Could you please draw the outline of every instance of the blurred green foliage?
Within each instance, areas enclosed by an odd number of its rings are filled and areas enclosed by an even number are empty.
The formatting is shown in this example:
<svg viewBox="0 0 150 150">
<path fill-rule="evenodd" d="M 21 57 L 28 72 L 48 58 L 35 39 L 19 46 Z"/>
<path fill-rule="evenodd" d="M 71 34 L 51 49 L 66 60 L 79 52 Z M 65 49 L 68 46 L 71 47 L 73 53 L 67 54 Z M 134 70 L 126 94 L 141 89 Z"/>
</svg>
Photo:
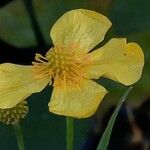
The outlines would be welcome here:
<svg viewBox="0 0 150 150">
<path fill-rule="evenodd" d="M 51 40 L 49 34 L 50 29 L 59 17 L 63 15 L 66 11 L 77 8 L 84 8 L 94 10 L 101 13 L 106 15 L 111 21 L 113 25 L 108 34 L 106 40 L 107 40 L 113 37 L 126 37 L 129 42 L 134 41 L 140 44 L 145 54 L 145 65 L 142 78 L 139 82 L 135 84 L 135 87 L 130 98 L 128 102 L 136 105 L 140 104 L 145 97 L 149 96 L 150 86 L 150 50 L 149 52 L 150 46 L 149 40 L 150 38 L 150 0 L 128 0 L 124 1 L 116 0 L 46 0 L 32 0 L 33 8 L 36 18 L 45 41 L 48 46 L 52 45 L 51 44 Z M 55 115 L 48 112 L 48 107 L 47 105 L 50 98 L 51 88 L 47 87 L 44 91 L 39 94 L 35 94 L 28 98 L 30 110 L 26 119 L 22 121 L 22 125 L 24 133 L 26 146 L 27 150 L 31 150 L 34 149 L 38 150 L 45 149 L 52 149 L 61 150 L 65 149 L 65 118 L 60 116 Z M 0 38 L 6 42 L 12 45 L 20 48 L 36 46 L 38 44 L 31 19 L 23 2 L 29 0 L 14 0 L 6 5 L 0 9 Z M 97 82 L 102 84 L 109 92 L 105 98 L 100 106 L 100 111 L 96 114 L 101 114 L 106 111 L 109 106 L 117 102 L 119 98 L 125 91 L 126 87 L 115 82 L 106 79 L 102 79 Z M 89 128 L 92 123 L 93 117 L 92 118 L 77 120 L 75 118 L 75 150 L 81 149 L 84 143 L 85 138 Z M 11 127 L 6 127 L 1 124 L 0 127 L 0 149 L 3 150 L 13 149 L 16 150 L 17 146 L 14 134 Z M 102 42 L 105 43 L 106 41 Z"/>
</svg>

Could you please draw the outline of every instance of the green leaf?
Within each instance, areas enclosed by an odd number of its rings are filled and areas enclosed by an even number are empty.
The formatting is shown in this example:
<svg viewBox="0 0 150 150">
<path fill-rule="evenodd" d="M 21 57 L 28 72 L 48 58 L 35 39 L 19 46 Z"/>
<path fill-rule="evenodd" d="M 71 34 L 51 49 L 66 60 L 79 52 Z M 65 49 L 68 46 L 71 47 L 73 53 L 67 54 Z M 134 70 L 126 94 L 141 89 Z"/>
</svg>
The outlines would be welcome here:
<svg viewBox="0 0 150 150">
<path fill-rule="evenodd" d="M 120 100 L 114 112 L 111 117 L 105 130 L 98 146 L 97 150 L 107 150 L 107 149 L 109 142 L 113 127 L 114 124 L 119 111 L 123 103 L 126 99 L 128 95 L 133 88 L 134 87 L 129 87 L 128 89 Z"/>
<path fill-rule="evenodd" d="M 6 42 L 14 46 L 18 47 L 22 47 L 35 46 L 36 44 L 36 40 L 34 35 L 33 30 L 31 25 L 29 16 L 25 8 L 24 4 L 22 0 L 16 0 L 11 2 L 2 8 L 0 10 L 0 38 Z"/>
<path fill-rule="evenodd" d="M 58 0 L 60 1 L 55 0 L 13 0 L 13 1 L 9 3 L 5 6 L 0 9 L 0 39 L 1 39 L 8 43 L 12 45 L 20 48 L 25 47 L 32 47 L 37 45 L 38 44 L 36 40 L 36 34 L 34 33 L 34 29 L 35 29 L 32 24 L 30 16 L 31 12 L 29 13 L 26 8 L 24 4 L 25 4 L 24 1 L 26 2 L 30 1 L 31 4 L 32 2 L 32 8 L 29 4 L 27 7 L 31 10 L 29 11 L 33 10 L 35 16 L 41 31 L 41 33 L 47 45 L 51 45 L 51 40 L 49 36 L 50 29 L 60 16 L 61 16 L 66 12 L 72 9 L 81 8 L 89 9 L 97 11 L 103 13 L 104 9 L 106 10 L 108 6 L 108 1 L 106 5 L 105 3 L 107 2 L 100 1 L 98 6 L 97 4 L 97 0 L 66 0 Z M 33 13 L 32 16 L 33 18 Z"/>
</svg>

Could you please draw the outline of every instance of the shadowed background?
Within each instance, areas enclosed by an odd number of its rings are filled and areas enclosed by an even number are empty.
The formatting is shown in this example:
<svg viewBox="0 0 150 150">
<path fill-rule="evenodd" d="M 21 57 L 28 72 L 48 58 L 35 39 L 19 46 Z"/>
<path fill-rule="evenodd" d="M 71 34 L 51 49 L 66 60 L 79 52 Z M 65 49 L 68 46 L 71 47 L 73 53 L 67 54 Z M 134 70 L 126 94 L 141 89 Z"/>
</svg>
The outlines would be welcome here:
<svg viewBox="0 0 150 150">
<path fill-rule="evenodd" d="M 121 110 L 116 123 L 114 129 L 109 147 L 110 150 L 117 150 L 125 148 L 126 149 L 144 150 L 144 146 L 149 144 L 150 134 L 150 100 L 147 98 L 150 97 L 150 18 L 150 0 L 128 0 L 124 1 L 116 0 L 55 0 L 6 0 L 0 2 L 0 63 L 9 62 L 20 64 L 30 64 L 34 60 L 34 56 L 36 52 L 43 54 L 52 46 L 51 40 L 49 34 L 50 29 L 59 17 L 63 15 L 66 11 L 77 8 L 84 8 L 94 10 L 107 16 L 111 21 L 113 25 L 108 32 L 104 41 L 99 46 L 104 44 L 113 37 L 124 37 L 128 39 L 128 42 L 137 42 L 143 49 L 145 56 L 145 65 L 142 78 L 134 85 L 134 89 L 128 98 L 127 103 Z M 65 117 L 59 116 L 49 113 L 47 104 L 49 103 L 52 87 L 48 87 L 40 93 L 34 94 L 28 98 L 29 112 L 26 118 L 21 123 L 22 126 L 27 150 L 38 150 L 45 149 L 43 150 L 52 149 L 61 150 L 65 149 Z M 96 114 L 92 117 L 79 120 L 75 119 L 75 137 L 74 146 L 75 150 L 84 149 L 94 150 L 98 142 L 112 112 L 113 108 L 112 106 L 115 105 L 123 94 L 127 87 L 107 79 L 100 79 L 98 82 L 106 88 L 109 92 L 102 102 Z M 12 127 L 0 124 L 0 150 L 16 150 L 17 146 L 15 136 Z M 134 136 L 138 137 L 140 131 L 142 138 L 138 146 L 132 141 Z"/>
</svg>

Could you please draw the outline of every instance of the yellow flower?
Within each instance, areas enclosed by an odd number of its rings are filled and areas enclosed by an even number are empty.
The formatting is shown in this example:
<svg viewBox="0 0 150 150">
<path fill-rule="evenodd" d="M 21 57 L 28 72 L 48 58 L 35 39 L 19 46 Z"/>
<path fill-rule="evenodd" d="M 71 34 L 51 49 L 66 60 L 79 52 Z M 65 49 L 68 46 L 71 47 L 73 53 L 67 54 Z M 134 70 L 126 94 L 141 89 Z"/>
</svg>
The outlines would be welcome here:
<svg viewBox="0 0 150 150">
<path fill-rule="evenodd" d="M 10 108 L 29 96 L 33 93 L 39 92 L 44 89 L 47 84 L 54 86 L 50 102 L 48 104 L 50 112 L 61 115 L 70 116 L 78 118 L 82 118 L 91 116 L 95 112 L 101 101 L 107 92 L 105 88 L 99 85 L 91 79 L 97 79 L 102 76 L 108 78 L 126 85 L 130 85 L 138 81 L 141 76 L 144 63 L 144 58 L 142 50 L 138 44 L 134 43 L 127 43 L 126 38 L 114 38 L 112 39 L 102 47 L 94 51 L 90 52 L 94 47 L 104 39 L 105 34 L 112 24 L 105 16 L 90 10 L 80 9 L 72 10 L 66 13 L 55 23 L 50 32 L 51 37 L 54 45 L 46 54 L 45 57 L 39 54 L 36 54 L 35 59 L 32 66 L 17 65 L 9 63 L 1 64 L 0 67 L 0 108 Z"/>
</svg>

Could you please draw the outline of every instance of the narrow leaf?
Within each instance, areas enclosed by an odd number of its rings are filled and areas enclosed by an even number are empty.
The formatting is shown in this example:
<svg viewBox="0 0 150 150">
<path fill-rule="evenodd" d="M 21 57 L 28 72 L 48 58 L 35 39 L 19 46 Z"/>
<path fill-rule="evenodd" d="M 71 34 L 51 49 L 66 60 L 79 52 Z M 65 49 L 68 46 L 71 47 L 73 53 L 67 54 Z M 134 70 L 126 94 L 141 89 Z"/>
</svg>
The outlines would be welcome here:
<svg viewBox="0 0 150 150">
<path fill-rule="evenodd" d="M 128 89 L 120 100 L 114 112 L 111 117 L 105 130 L 98 146 L 97 150 L 107 150 L 111 134 L 113 127 L 115 121 L 119 111 L 123 103 L 126 99 L 130 92 L 133 88 L 134 87 L 129 87 Z"/>
</svg>

